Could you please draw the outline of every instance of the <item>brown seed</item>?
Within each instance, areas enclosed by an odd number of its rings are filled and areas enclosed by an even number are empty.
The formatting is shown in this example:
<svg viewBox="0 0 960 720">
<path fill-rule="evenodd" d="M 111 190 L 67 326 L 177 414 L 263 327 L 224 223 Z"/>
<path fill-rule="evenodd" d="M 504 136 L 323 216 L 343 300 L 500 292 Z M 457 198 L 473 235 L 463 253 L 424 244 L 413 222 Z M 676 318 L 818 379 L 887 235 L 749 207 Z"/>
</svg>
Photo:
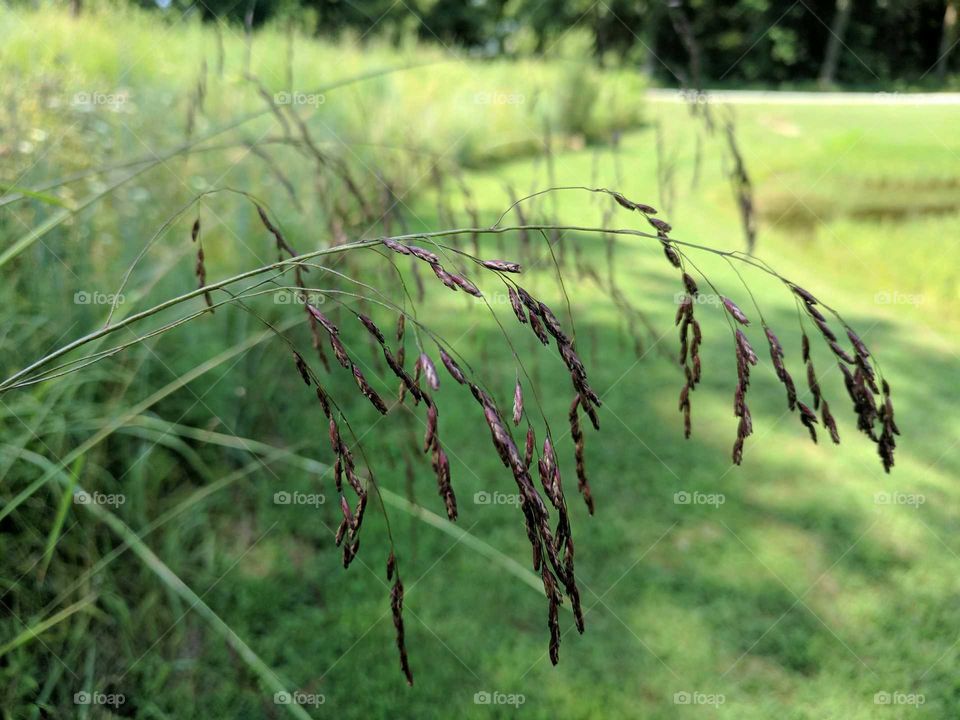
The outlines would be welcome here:
<svg viewBox="0 0 960 720">
<path fill-rule="evenodd" d="M 513 287 L 508 287 L 508 293 L 512 308 L 520 323 L 525 324 L 528 322 L 520 300 L 519 296 Z"/>
<path fill-rule="evenodd" d="M 742 325 L 749 325 L 749 319 L 735 303 L 727 297 L 720 296 L 724 306 L 730 315 Z"/>
<path fill-rule="evenodd" d="M 658 218 L 652 217 L 646 217 L 648 223 L 656 229 L 661 234 L 666 235 L 672 230 L 672 226 L 668 223 Z"/>
<path fill-rule="evenodd" d="M 437 421 L 437 408 L 434 402 L 429 407 L 427 414 L 427 421 L 424 442 L 424 452 L 428 452 L 434 445 L 436 441 Z"/>
<path fill-rule="evenodd" d="M 310 386 L 311 381 L 307 365 L 302 356 L 297 351 L 293 351 L 296 367 L 306 385 Z"/>
<path fill-rule="evenodd" d="M 858 354 L 865 358 L 871 357 L 868 349 L 857 334 L 851 329 L 847 328 L 847 335 Z"/>
<path fill-rule="evenodd" d="M 455 361 L 441 348 L 440 350 L 441 360 L 444 365 L 450 374 L 458 383 L 463 384 L 467 382 L 464 374 Z"/>
<path fill-rule="evenodd" d="M 523 412 L 523 395 L 519 377 L 516 381 L 514 394 L 513 409 L 513 421 L 515 426 L 519 425 Z"/>
<path fill-rule="evenodd" d="M 529 323 L 534 333 L 543 345 L 549 345 L 549 337 L 544 329 L 543 325 L 538 317 L 535 313 L 531 312 L 529 314 Z"/>
<path fill-rule="evenodd" d="M 391 591 L 391 609 L 396 632 L 396 642 L 400 657 L 401 669 L 410 687 L 414 684 L 414 679 L 409 664 L 405 643 L 404 625 L 402 616 L 403 598 L 404 591 L 403 586 L 398 575 Z"/>
<path fill-rule="evenodd" d="M 840 443 L 840 439 L 835 420 L 830 412 L 828 404 L 826 400 L 823 399 L 821 409 L 821 416 L 823 424 L 828 430 L 833 441 L 836 445 Z"/>
<path fill-rule="evenodd" d="M 664 253 L 669 262 L 676 268 L 679 269 L 682 267 L 680 257 L 675 248 L 667 242 L 662 243 Z"/>
<path fill-rule="evenodd" d="M 389 249 L 400 254 L 406 255 L 410 255 L 411 253 L 410 249 L 406 246 L 390 238 L 384 238 L 380 241 Z"/>
<path fill-rule="evenodd" d="M 369 384 L 360 369 L 356 365 L 352 365 L 352 371 L 358 386 L 362 393 L 380 413 L 385 415 L 388 409 L 382 399 Z"/>
<path fill-rule="evenodd" d="M 522 268 L 518 263 L 499 260 L 485 260 L 480 263 L 485 267 L 492 270 L 501 272 L 518 273 L 522 273 Z"/>
<path fill-rule="evenodd" d="M 739 347 L 742 351 L 745 357 L 746 361 L 753 365 L 758 365 L 758 358 L 744 333 L 738 329 L 736 331 L 736 339 Z"/>
<path fill-rule="evenodd" d="M 816 298 L 809 292 L 799 286 L 791 283 L 789 286 L 793 292 L 810 305 L 818 304 Z"/>
<path fill-rule="evenodd" d="M 438 256 L 432 252 L 418 246 L 410 244 L 406 246 L 409 252 L 414 256 L 431 264 L 438 264 L 439 260 Z"/>
<path fill-rule="evenodd" d="M 435 262 L 430 264 L 431 267 L 437 277 L 449 288 L 455 291 L 459 289 L 459 285 L 456 281 L 454 276 L 446 271 L 440 264 Z"/>
<path fill-rule="evenodd" d="M 436 368 L 433 362 L 426 353 L 421 353 L 417 361 L 418 365 L 423 371 L 429 386 L 435 391 L 439 390 L 440 385 Z"/>
<path fill-rule="evenodd" d="M 459 275 L 453 274 L 452 278 L 455 284 L 460 288 L 469 294 L 482 299 L 483 295 L 479 289 L 470 281 L 466 278 Z"/>
<path fill-rule="evenodd" d="M 367 329 L 378 341 L 382 345 L 385 341 L 384 335 L 375 323 L 367 316 L 361 313 L 356 316 Z"/>
</svg>

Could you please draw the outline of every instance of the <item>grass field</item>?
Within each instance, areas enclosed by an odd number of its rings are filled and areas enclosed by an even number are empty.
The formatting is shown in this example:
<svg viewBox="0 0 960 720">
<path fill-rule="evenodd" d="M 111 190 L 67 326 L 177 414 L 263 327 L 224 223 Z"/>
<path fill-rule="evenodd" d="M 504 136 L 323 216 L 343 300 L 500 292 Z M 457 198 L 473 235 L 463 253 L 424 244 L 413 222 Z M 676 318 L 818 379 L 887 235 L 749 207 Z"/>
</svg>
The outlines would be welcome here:
<svg viewBox="0 0 960 720">
<path fill-rule="evenodd" d="M 765 350 L 749 392 L 756 430 L 741 467 L 730 460 L 735 360 L 720 307 L 704 305 L 704 382 L 693 396 L 693 438 L 684 441 L 673 317 L 680 285 L 655 240 L 618 235 L 611 261 L 617 283 L 653 324 L 637 349 L 621 313 L 584 270 L 606 277 L 609 247 L 594 235 L 567 233 L 565 275 L 581 354 L 603 403 L 601 431 L 586 433 L 588 467 L 598 512 L 591 518 L 574 492 L 573 448 L 563 428 L 570 390 L 561 362 L 514 322 L 500 287 L 481 287 L 536 380 L 558 442 L 577 548 L 587 633 L 563 610 L 560 665 L 548 660 L 545 604 L 516 507 L 498 502 L 514 485 L 488 445 L 482 419 L 467 392 L 441 378 L 442 431 L 449 449 L 461 518 L 448 524 L 426 459 L 409 448 L 420 423 L 400 407 L 381 421 L 334 365 L 329 387 L 346 401 L 386 496 L 386 508 L 404 568 L 406 633 L 416 684 L 408 689 L 398 668 L 384 567 L 387 532 L 375 506 L 367 517 L 362 552 L 347 572 L 330 539 L 339 519 L 327 463 L 326 424 L 293 369 L 284 346 L 264 335 L 262 324 L 230 307 L 67 377 L 0 396 L 0 706 L 4 717 L 281 718 L 289 708 L 277 703 L 265 676 L 300 690 L 308 717 L 784 718 L 956 717 L 960 696 L 960 145 L 953 107 L 745 107 L 736 108 L 737 135 L 754 183 L 760 222 L 757 255 L 843 312 L 880 358 L 903 432 L 893 473 L 885 476 L 872 444 L 857 432 L 840 377 L 820 347 L 813 355 L 844 442 L 814 444 L 790 412 Z M 724 174 L 721 136 L 703 135 L 697 162 L 699 123 L 676 103 L 642 105 L 640 83 L 617 75 L 637 102 L 598 113 L 597 138 L 622 129 L 616 145 L 558 125 L 560 116 L 530 109 L 538 91 L 551 102 L 570 89 L 562 60 L 526 75 L 508 65 L 481 65 L 493 80 L 478 80 L 457 61 L 332 91 L 309 120 L 331 145 L 343 134 L 360 169 L 372 162 L 401 178 L 403 217 L 414 231 L 443 227 L 431 177 L 390 152 L 362 145 L 356 115 L 388 118 L 370 143 L 433 145 L 464 163 L 467 182 L 485 225 L 511 204 L 506 185 L 519 195 L 548 185 L 604 186 L 660 207 L 667 198 L 675 238 L 724 249 L 743 249 L 737 210 Z M 3 265 L 2 377 L 103 323 L 107 308 L 74 296 L 109 294 L 150 235 L 195 193 L 228 184 L 265 198 L 298 248 L 325 246 L 330 239 L 307 163 L 282 154 L 277 159 L 297 190 L 303 213 L 269 168 L 241 151 L 178 156 L 105 196 Z M 3 154 L 2 180 L 26 187 L 182 143 L 183 99 L 175 93 L 191 82 L 201 52 L 213 67 L 214 34 L 195 27 L 170 36 L 195 50 L 123 80 L 136 102 L 129 114 L 87 112 L 73 125 L 47 103 L 19 104 L 17 136 L 36 145 Z M 129 61 L 104 61 L 103 47 L 134 48 L 154 30 L 138 14 L 128 18 L 129 47 L 96 17 L 68 63 L 66 16 L 38 20 L 45 23 L 51 55 L 40 61 L 27 50 L 28 31 L 7 16 L 0 65 L 6 94 L 22 92 L 17 72 L 46 77 L 66 97 L 99 85 L 110 90 Z M 420 317 L 482 371 L 487 384 L 506 403 L 518 371 L 499 328 L 483 305 L 428 281 Z M 263 229 L 242 199 L 220 193 L 203 201 L 207 264 L 212 279 L 274 259 Z M 124 315 L 193 287 L 192 213 L 179 219 L 138 266 L 120 309 Z M 226 33 L 227 70 L 222 81 L 210 77 L 207 109 L 198 119 L 197 134 L 260 107 L 237 71 L 243 40 Z M 376 59 L 299 39 L 295 58 L 305 74 L 317 56 L 328 63 L 306 87 L 439 52 L 385 50 Z M 744 274 L 803 388 L 795 302 L 780 285 L 756 270 Z M 596 195 L 568 190 L 539 199 L 541 209 L 577 225 L 600 225 L 606 205 Z M 0 208 L 4 250 L 60 208 L 41 197 Z M 748 293 L 725 260 L 701 252 L 692 258 L 720 289 L 754 316 Z M 540 240 L 523 284 L 556 309 L 565 304 Z M 343 331 L 371 379 L 386 396 L 397 390 L 359 331 Z M 309 349 L 300 314 L 265 297 L 256 307 Z M 401 294 L 383 259 L 371 252 L 344 267 Z M 88 510 L 70 501 L 70 484 L 125 498 L 123 505 Z M 69 205 L 102 190 L 107 179 L 46 190 Z M 481 243 L 484 255 L 513 257 L 521 238 L 508 234 Z M 552 164 L 530 150 L 551 117 L 556 134 Z M 285 47 L 282 33 L 254 41 L 267 68 Z M 74 693 L 123 694 L 117 707 L 74 704 Z M 673 199 L 657 184 L 657 147 L 673 170 Z M 325 494 L 327 503 L 277 504 L 275 493 Z M 524 97 L 528 102 L 463 104 L 462 96 Z M 106 517 L 116 517 L 143 537 L 115 554 L 129 537 Z M 243 131 L 258 135 L 274 131 L 269 114 Z M 269 670 L 252 662 L 223 633 L 242 640 Z M 613 227 L 637 227 L 636 216 L 618 212 Z"/>
</svg>

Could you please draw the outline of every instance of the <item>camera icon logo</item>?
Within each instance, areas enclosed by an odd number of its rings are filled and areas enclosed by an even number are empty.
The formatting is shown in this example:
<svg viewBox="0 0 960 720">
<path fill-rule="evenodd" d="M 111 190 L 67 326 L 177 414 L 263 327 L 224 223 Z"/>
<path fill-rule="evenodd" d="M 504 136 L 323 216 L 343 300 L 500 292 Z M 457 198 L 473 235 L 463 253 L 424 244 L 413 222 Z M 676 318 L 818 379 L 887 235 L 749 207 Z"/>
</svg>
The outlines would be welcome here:
<svg viewBox="0 0 960 720">
<path fill-rule="evenodd" d="M 73 697 L 73 702 L 78 705 L 89 705 L 92 700 L 91 694 L 88 692 L 76 692 Z"/>
<path fill-rule="evenodd" d="M 674 704 L 683 705 L 687 705 L 691 703 L 692 698 L 691 693 L 684 691 L 674 693 L 673 700 Z"/>
<path fill-rule="evenodd" d="M 486 491 L 479 491 L 474 494 L 474 503 L 480 505 L 487 505 L 491 503 L 492 497 L 490 493 Z"/>
<path fill-rule="evenodd" d="M 484 691 L 480 691 L 474 694 L 474 703 L 476 704 L 487 705 L 491 703 L 491 693 Z"/>
<path fill-rule="evenodd" d="M 293 698 L 290 692 L 284 691 L 279 691 L 274 694 L 274 703 L 280 705 L 287 705 L 292 704 Z"/>
<path fill-rule="evenodd" d="M 691 494 L 685 491 L 679 491 L 674 494 L 674 504 L 680 504 L 685 505 L 690 504 L 691 500 Z"/>
<path fill-rule="evenodd" d="M 287 505 L 291 503 L 292 497 L 290 493 L 285 491 L 279 491 L 274 494 L 273 499 L 275 504 L 282 505 Z"/>
</svg>

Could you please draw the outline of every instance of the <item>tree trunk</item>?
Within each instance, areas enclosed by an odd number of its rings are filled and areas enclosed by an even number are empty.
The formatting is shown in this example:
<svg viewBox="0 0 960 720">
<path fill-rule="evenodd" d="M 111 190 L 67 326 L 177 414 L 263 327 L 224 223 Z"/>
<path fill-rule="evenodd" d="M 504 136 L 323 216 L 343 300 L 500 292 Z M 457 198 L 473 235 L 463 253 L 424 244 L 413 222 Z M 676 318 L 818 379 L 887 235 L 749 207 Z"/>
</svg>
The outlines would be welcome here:
<svg viewBox="0 0 960 720">
<path fill-rule="evenodd" d="M 941 41 L 936 66 L 936 76 L 941 83 L 944 82 L 948 66 L 948 59 L 951 51 L 955 43 L 956 27 L 958 13 L 954 0 L 948 0 L 945 8 Z"/>
<path fill-rule="evenodd" d="M 837 0 L 836 9 L 830 30 L 824 58 L 818 80 L 820 85 L 826 87 L 832 85 L 834 81 L 843 41 L 853 8 L 853 0 Z"/>
</svg>

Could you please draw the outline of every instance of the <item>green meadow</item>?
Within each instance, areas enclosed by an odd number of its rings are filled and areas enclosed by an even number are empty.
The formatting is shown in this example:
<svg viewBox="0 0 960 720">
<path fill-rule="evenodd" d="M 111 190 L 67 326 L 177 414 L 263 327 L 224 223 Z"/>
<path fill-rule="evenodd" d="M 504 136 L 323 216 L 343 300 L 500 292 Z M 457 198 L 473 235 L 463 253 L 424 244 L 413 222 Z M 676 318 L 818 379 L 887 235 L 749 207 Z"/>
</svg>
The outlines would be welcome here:
<svg viewBox="0 0 960 720">
<path fill-rule="evenodd" d="M 861 433 L 829 349 L 813 335 L 813 359 L 843 441 L 812 443 L 773 372 L 759 319 L 777 331 L 802 399 L 807 402 L 796 301 L 779 280 L 736 259 L 689 248 L 690 261 L 754 320 L 747 332 L 760 357 L 747 395 L 755 428 L 740 467 L 731 464 L 736 363 L 727 320 L 705 285 L 695 312 L 703 327 L 703 381 L 692 396 L 692 437 L 684 440 L 674 312 L 682 285 L 654 237 L 565 231 L 559 240 L 533 231 L 443 241 L 481 256 L 524 260 L 521 283 L 569 325 L 602 405 L 599 432 L 585 427 L 586 462 L 597 512 L 591 517 L 579 496 L 566 417 L 572 393 L 566 368 L 515 318 L 499 281 L 472 273 L 488 303 L 446 289 L 432 276 L 367 248 L 340 255 L 328 267 L 372 286 L 406 308 L 471 365 L 504 408 L 521 376 L 529 415 L 550 420 L 572 519 L 586 632 L 580 636 L 564 607 L 559 666 L 549 663 L 546 603 L 513 492 L 474 399 L 440 368 L 440 427 L 460 508 L 457 523 L 447 521 L 428 458 L 420 452 L 424 412 L 407 401 L 382 418 L 358 393 L 348 371 L 316 362 L 304 316 L 283 279 L 266 292 L 141 341 L 153 328 L 204 308 L 201 297 L 96 341 L 85 353 L 131 344 L 77 371 L 0 393 L 0 713 L 2 717 L 281 718 L 292 711 L 275 693 L 296 690 L 300 717 L 770 718 L 946 718 L 958 714 L 960 419 L 956 411 L 960 373 L 960 143 L 954 106 L 709 105 L 713 132 L 681 102 L 645 100 L 646 81 L 627 69 L 602 71 L 577 61 L 576 36 L 543 61 L 486 61 L 419 44 L 365 47 L 355 37 L 328 44 L 268 27 L 246 41 L 241 27 L 164 22 L 142 12 L 9 12 L 0 18 L 0 174 L 6 195 L 0 200 L 0 375 L 5 379 L 59 347 L 103 326 L 116 298 L 116 321 L 197 287 L 191 225 L 200 216 L 208 283 L 275 261 L 276 249 L 242 190 L 264 203 L 298 251 L 317 250 L 338 241 L 470 226 L 471 202 L 483 228 L 493 224 L 516 198 L 553 186 L 604 187 L 658 207 L 679 240 L 719 250 L 745 250 L 723 132 L 730 118 L 754 187 L 758 232 L 755 256 L 837 309 L 869 345 L 891 388 L 902 436 L 890 475 Z M 332 537 L 340 521 L 325 420 L 269 323 L 306 356 L 348 416 L 383 495 L 367 509 L 360 555 L 346 571 Z M 330 218 L 352 198 L 301 149 L 262 97 L 287 92 L 319 148 L 343 160 L 363 194 L 391 210 L 386 221 L 342 227 Z M 650 228 L 604 195 L 571 188 L 526 201 L 526 219 L 579 227 Z M 349 311 L 354 295 L 320 295 L 375 390 L 393 401 L 398 382 Z M 388 522 L 406 588 L 403 620 L 415 684 L 408 688 L 399 669 L 387 582 Z M 366 291 L 317 267 L 305 276 L 311 287 Z M 396 317 L 379 304 L 363 302 L 390 338 Z M 115 705 L 77 701 L 78 692 L 124 698 Z M 629 300 L 629 309 L 610 298 L 613 285 Z M 102 500 L 78 503 L 77 487 Z"/>
</svg>

